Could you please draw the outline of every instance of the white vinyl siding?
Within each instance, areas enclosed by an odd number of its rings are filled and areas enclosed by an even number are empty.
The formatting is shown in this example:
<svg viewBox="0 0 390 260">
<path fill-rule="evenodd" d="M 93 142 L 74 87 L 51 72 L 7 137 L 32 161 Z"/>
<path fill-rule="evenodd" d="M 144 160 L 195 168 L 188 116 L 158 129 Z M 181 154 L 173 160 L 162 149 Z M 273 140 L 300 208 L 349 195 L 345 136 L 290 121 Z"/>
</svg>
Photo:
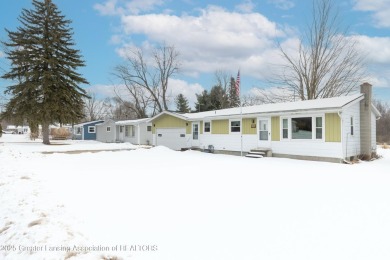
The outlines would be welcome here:
<svg viewBox="0 0 390 260">
<path fill-rule="evenodd" d="M 357 103 L 343 110 L 341 114 L 342 122 L 342 140 L 343 148 L 342 146 L 344 158 L 348 158 L 352 156 L 356 156 L 360 154 L 360 105 L 358 101 Z M 351 133 L 351 118 L 353 118 L 353 136 Z"/>
</svg>

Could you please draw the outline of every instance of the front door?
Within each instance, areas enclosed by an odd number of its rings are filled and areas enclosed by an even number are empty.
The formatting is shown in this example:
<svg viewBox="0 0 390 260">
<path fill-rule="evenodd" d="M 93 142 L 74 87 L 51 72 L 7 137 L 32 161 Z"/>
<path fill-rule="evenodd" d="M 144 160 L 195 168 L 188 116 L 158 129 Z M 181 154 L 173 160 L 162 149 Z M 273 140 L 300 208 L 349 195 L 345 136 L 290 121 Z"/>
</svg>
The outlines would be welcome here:
<svg viewBox="0 0 390 260">
<path fill-rule="evenodd" d="M 199 122 L 196 122 L 192 123 L 192 146 L 197 147 L 199 147 Z"/>
<path fill-rule="evenodd" d="M 259 118 L 258 123 L 258 144 L 259 148 L 270 148 L 271 146 L 271 138 L 270 119 L 268 118 Z"/>
<path fill-rule="evenodd" d="M 119 141 L 123 142 L 124 140 L 125 128 L 124 130 L 125 126 L 121 125 L 119 127 L 119 133 L 118 137 Z"/>
</svg>

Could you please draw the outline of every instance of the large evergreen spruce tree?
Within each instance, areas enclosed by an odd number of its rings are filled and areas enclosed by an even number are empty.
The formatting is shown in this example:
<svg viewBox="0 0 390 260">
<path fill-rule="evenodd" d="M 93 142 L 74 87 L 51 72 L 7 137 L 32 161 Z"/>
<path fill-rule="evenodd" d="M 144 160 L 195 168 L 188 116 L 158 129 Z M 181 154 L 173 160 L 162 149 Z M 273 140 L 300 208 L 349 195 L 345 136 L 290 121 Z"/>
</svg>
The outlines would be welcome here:
<svg viewBox="0 0 390 260">
<path fill-rule="evenodd" d="M 175 99 L 176 107 L 176 111 L 179 112 L 184 113 L 188 113 L 190 111 L 188 99 L 182 94 L 181 93 L 177 95 Z"/>
<path fill-rule="evenodd" d="M 72 39 L 72 30 L 69 26 L 71 21 L 66 19 L 51 0 L 33 0 L 33 10 L 23 9 L 19 19 L 21 26 L 14 31 L 6 30 L 10 41 L 2 43 L 7 47 L 6 55 L 11 62 L 10 70 L 1 77 L 13 81 L 13 85 L 7 87 L 5 93 L 12 95 L 1 117 L 19 120 L 26 119 L 30 122 L 35 122 L 42 125 L 43 144 L 50 144 L 49 137 L 49 123 L 75 123 L 83 117 L 83 97 L 88 97 L 85 91 L 78 84 L 89 84 L 75 69 L 85 65 L 78 50 L 73 49 L 75 44 Z"/>
</svg>

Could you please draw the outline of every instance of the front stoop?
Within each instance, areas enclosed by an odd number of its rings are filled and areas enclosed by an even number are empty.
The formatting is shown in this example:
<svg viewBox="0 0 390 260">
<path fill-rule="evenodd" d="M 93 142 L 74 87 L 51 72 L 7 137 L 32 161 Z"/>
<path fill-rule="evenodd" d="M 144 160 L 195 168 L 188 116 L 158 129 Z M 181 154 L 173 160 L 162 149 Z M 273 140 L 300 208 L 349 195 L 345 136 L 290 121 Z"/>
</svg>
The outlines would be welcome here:
<svg viewBox="0 0 390 260">
<path fill-rule="evenodd" d="M 270 149 L 266 148 L 257 148 L 255 149 L 251 149 L 251 151 L 244 157 L 253 158 L 259 158 L 268 157 L 272 157 L 272 151 Z"/>
</svg>

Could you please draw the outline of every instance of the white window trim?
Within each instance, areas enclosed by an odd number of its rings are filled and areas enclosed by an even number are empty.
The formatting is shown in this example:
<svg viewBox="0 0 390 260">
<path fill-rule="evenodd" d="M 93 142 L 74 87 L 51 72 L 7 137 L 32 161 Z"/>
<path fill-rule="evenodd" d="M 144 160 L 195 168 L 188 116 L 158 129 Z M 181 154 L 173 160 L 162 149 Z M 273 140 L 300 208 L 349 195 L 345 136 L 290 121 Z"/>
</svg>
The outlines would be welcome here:
<svg viewBox="0 0 390 260">
<path fill-rule="evenodd" d="M 324 140 L 324 136 L 325 134 L 324 130 L 325 128 L 324 123 L 325 125 L 325 115 L 315 115 L 314 117 L 313 115 L 312 124 L 312 128 L 314 129 L 313 134 L 313 139 L 317 140 L 318 141 Z M 322 132 L 321 139 L 317 139 L 316 136 L 317 127 L 316 123 L 317 125 L 316 119 L 318 118 L 321 117 L 322 119 L 322 124 L 321 128 Z"/>
<path fill-rule="evenodd" d="M 287 117 L 281 117 L 280 120 L 280 138 L 281 136 L 280 140 L 290 140 L 291 136 L 290 132 L 291 126 L 290 128 L 291 123 L 291 119 Z M 287 119 L 287 138 L 284 138 L 283 135 L 283 120 L 286 119 Z"/>
<path fill-rule="evenodd" d="M 88 126 L 88 133 L 96 133 L 96 127 L 94 126 Z M 90 130 L 93 129 L 93 131 Z"/>
<path fill-rule="evenodd" d="M 240 119 L 229 119 L 229 134 L 234 134 L 232 135 L 237 134 L 239 134 L 240 135 L 242 131 L 242 120 Z M 232 132 L 231 129 L 231 122 L 233 121 L 239 121 L 240 123 L 240 131 L 238 132 Z"/>
<path fill-rule="evenodd" d="M 280 117 L 280 141 L 300 142 L 304 141 L 315 142 L 325 142 L 325 114 L 303 114 L 301 115 L 292 115 Z M 312 138 L 310 139 L 293 139 L 292 136 L 292 119 L 295 118 L 303 118 L 305 117 L 311 117 L 312 119 Z M 321 116 L 322 120 L 322 139 L 316 139 L 316 118 Z M 283 119 L 287 119 L 288 121 L 288 138 L 283 138 Z"/>
<path fill-rule="evenodd" d="M 107 126 L 106 128 L 106 132 L 111 132 L 111 126 Z"/>
<path fill-rule="evenodd" d="M 211 134 L 212 130 L 212 126 L 211 121 L 204 121 L 203 124 L 203 134 Z M 205 131 L 205 124 L 208 123 L 210 124 L 210 131 L 208 132 Z"/>
</svg>

